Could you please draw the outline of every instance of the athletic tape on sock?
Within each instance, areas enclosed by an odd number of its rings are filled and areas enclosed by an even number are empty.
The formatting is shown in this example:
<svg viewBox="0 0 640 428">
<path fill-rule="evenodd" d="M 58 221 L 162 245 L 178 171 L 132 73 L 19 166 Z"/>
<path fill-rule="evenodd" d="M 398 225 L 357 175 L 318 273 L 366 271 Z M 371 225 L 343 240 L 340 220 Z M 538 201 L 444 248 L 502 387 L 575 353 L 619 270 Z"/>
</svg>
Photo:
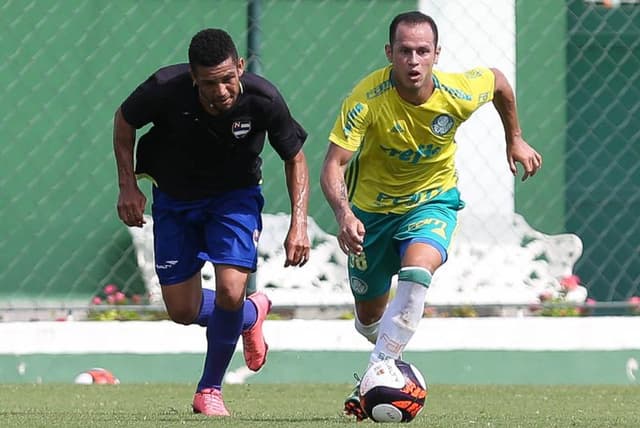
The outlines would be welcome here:
<svg viewBox="0 0 640 428">
<path fill-rule="evenodd" d="M 378 336 L 378 332 L 380 323 L 380 320 L 368 325 L 365 325 L 359 321 L 356 315 L 355 322 L 355 329 L 370 342 L 375 345 Z"/>
<path fill-rule="evenodd" d="M 398 273 L 398 281 L 407 281 L 423 285 L 423 286 L 428 288 L 431 282 L 432 278 L 432 274 L 426 268 L 413 266 L 408 266 L 400 269 Z"/>
</svg>

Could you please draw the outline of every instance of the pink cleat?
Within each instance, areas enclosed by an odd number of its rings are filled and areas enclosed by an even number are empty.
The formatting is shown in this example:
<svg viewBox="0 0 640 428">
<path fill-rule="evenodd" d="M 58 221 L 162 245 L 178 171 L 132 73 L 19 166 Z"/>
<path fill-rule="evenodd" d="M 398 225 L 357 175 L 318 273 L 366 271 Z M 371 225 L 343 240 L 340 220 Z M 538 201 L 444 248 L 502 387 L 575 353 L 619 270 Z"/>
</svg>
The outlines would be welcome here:
<svg viewBox="0 0 640 428">
<path fill-rule="evenodd" d="M 257 319 L 254 325 L 249 329 L 242 333 L 243 341 L 243 351 L 246 364 L 249 369 L 256 372 L 262 368 L 266 361 L 268 346 L 264 338 L 262 327 L 263 323 L 271 309 L 271 302 L 267 296 L 261 292 L 257 292 L 247 297 L 255 304 L 257 311 Z"/>
<path fill-rule="evenodd" d="M 195 393 L 193 403 L 192 405 L 194 413 L 201 413 L 207 416 L 231 416 L 224 404 L 222 394 L 220 390 L 213 388 L 207 388 Z"/>
</svg>

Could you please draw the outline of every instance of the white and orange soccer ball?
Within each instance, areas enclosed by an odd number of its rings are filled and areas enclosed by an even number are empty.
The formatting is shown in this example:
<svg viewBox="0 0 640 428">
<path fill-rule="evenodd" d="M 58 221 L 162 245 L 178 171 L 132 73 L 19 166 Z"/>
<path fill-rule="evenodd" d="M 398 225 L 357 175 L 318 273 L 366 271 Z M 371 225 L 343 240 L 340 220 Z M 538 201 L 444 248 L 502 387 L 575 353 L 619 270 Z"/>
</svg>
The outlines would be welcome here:
<svg viewBox="0 0 640 428">
<path fill-rule="evenodd" d="M 409 363 L 401 360 L 387 359 L 374 364 L 368 368 L 361 380 L 359 392 L 362 407 L 366 414 L 375 422 L 410 422 L 421 412 L 424 406 L 428 392 L 428 387 L 422 374 L 416 367 Z"/>
<path fill-rule="evenodd" d="M 103 368 L 92 368 L 81 373 L 77 375 L 74 381 L 75 384 L 119 384 L 120 382 L 118 378 L 114 374 L 107 370 Z"/>
</svg>

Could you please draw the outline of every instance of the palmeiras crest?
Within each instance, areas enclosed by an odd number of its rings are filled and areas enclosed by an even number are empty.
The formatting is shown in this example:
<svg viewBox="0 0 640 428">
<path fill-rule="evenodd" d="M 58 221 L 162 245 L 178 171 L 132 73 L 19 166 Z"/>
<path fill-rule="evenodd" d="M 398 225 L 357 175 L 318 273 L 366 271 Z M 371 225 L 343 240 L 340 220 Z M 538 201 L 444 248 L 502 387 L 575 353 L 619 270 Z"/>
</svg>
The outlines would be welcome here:
<svg viewBox="0 0 640 428">
<path fill-rule="evenodd" d="M 434 118 L 431 124 L 431 128 L 434 134 L 439 136 L 443 135 L 447 133 L 452 129 L 454 125 L 454 121 L 452 117 L 446 114 L 441 114 Z"/>
</svg>

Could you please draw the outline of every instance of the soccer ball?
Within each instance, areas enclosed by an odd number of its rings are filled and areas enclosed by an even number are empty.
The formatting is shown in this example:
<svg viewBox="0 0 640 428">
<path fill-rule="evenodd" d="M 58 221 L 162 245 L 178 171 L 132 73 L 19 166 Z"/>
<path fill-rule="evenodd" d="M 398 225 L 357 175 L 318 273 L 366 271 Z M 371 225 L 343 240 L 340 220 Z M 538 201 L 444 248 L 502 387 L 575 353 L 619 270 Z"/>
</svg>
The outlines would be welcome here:
<svg viewBox="0 0 640 428">
<path fill-rule="evenodd" d="M 114 376 L 111 372 L 103 368 L 92 368 L 77 375 L 74 381 L 75 384 L 118 384 L 120 383 L 119 379 Z"/>
<path fill-rule="evenodd" d="M 411 364 L 401 360 L 387 359 L 374 364 L 368 368 L 361 380 L 359 392 L 361 405 L 367 415 L 375 422 L 411 422 L 423 409 L 428 392 L 428 388 L 423 376 L 417 368 Z"/>
</svg>

